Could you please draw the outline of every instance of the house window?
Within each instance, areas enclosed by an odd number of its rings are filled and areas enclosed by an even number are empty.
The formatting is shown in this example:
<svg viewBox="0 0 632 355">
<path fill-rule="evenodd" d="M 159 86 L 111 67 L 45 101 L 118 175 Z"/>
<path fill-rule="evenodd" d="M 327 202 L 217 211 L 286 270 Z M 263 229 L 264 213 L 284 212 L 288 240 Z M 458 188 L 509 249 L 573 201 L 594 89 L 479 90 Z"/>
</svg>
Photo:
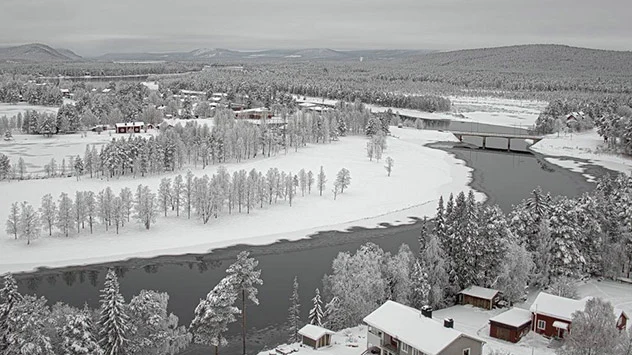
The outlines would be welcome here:
<svg viewBox="0 0 632 355">
<path fill-rule="evenodd" d="M 537 328 L 540 330 L 544 330 L 546 327 L 546 322 L 543 320 L 538 320 L 537 324 Z"/>
<path fill-rule="evenodd" d="M 463 350 L 463 355 L 470 355 L 470 348 L 467 348 Z"/>
<path fill-rule="evenodd" d="M 410 346 L 408 344 L 402 343 L 401 344 L 401 351 L 405 353 L 409 353 L 410 351 Z"/>
</svg>

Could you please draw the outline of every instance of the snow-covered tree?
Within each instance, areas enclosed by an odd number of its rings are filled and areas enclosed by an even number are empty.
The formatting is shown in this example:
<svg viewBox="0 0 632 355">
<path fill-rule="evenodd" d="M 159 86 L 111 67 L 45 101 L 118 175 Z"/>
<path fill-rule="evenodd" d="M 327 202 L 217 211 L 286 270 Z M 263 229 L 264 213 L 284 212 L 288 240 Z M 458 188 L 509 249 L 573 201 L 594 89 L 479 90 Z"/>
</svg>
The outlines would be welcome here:
<svg viewBox="0 0 632 355">
<path fill-rule="evenodd" d="M 58 203 L 58 210 L 56 222 L 56 226 L 61 230 L 65 237 L 69 237 L 69 233 L 74 227 L 74 223 L 73 202 L 67 193 L 61 193 Z"/>
<path fill-rule="evenodd" d="M 27 240 L 27 245 L 29 245 L 31 241 L 35 239 L 39 236 L 40 232 L 40 222 L 38 214 L 28 202 L 22 202 L 21 206 L 21 210 L 19 224 L 20 238 L 23 238 Z"/>
<path fill-rule="evenodd" d="M 385 160 L 385 168 L 389 177 L 390 177 L 394 164 L 394 159 L 389 156 L 387 156 Z"/>
<path fill-rule="evenodd" d="M 129 338 L 129 353 L 143 355 L 173 355 L 178 353 L 182 350 L 190 343 L 191 337 L 187 332 L 185 326 L 178 326 L 178 317 L 167 312 L 169 294 L 160 292 L 143 290 L 130 300 L 128 309 L 130 318 L 131 328 Z"/>
<path fill-rule="evenodd" d="M 121 201 L 122 211 L 125 218 L 124 221 L 126 222 L 130 222 L 134 205 L 134 201 L 132 191 L 129 187 L 125 187 L 120 191 L 119 196 Z"/>
<path fill-rule="evenodd" d="M 22 300 L 22 295 L 19 293 L 16 281 L 10 273 L 6 273 L 3 278 L 3 286 L 0 290 L 0 353 L 4 355 L 9 343 L 9 336 L 17 329 L 9 322 L 9 318 L 12 313 L 13 308 Z"/>
<path fill-rule="evenodd" d="M 78 155 L 77 155 L 74 160 L 74 164 L 73 166 L 74 170 L 77 180 L 79 180 L 80 175 L 83 175 L 84 171 L 84 163 L 80 156 Z"/>
<path fill-rule="evenodd" d="M 307 189 L 307 174 L 304 169 L 301 169 L 298 174 L 299 186 L 299 187 L 301 191 L 301 195 L 304 196 Z"/>
<path fill-rule="evenodd" d="M 528 284 L 534 265 L 529 252 L 522 246 L 515 243 L 508 243 L 506 253 L 501 264 L 501 271 L 496 284 L 494 287 L 502 291 L 503 297 L 512 305 L 523 297 L 525 293 L 525 289 Z"/>
<path fill-rule="evenodd" d="M 8 333 L 5 354 L 38 355 L 54 355 L 51 339 L 45 335 L 46 322 L 50 313 L 46 299 L 42 297 L 38 299 L 36 296 L 24 295 L 13 307 L 8 314 L 6 327 L 9 331 Z"/>
<path fill-rule="evenodd" d="M 300 340 L 300 336 L 298 332 L 301 326 L 300 317 L 300 303 L 298 291 L 299 286 L 297 277 L 295 276 L 293 283 L 293 287 L 292 292 L 290 299 L 290 306 L 288 312 L 288 343 L 290 344 L 298 342 Z"/>
<path fill-rule="evenodd" d="M 421 309 L 421 307 L 431 304 L 429 298 L 431 290 L 431 286 L 429 283 L 428 276 L 426 273 L 419 260 L 418 259 L 414 261 L 413 268 L 411 273 L 410 296 L 410 306 L 417 309 Z"/>
<path fill-rule="evenodd" d="M 353 255 L 347 252 L 340 252 L 332 263 L 332 274 L 324 276 L 324 283 L 327 294 L 338 299 L 340 303 L 336 310 L 341 318 L 339 327 L 348 327 L 358 323 L 366 316 L 382 304 L 386 299 L 387 282 L 383 275 L 383 268 L 385 257 L 383 250 L 373 243 L 367 243 L 362 246 Z"/>
<path fill-rule="evenodd" d="M 315 181 L 314 175 L 312 171 L 310 169 L 307 174 L 307 180 L 308 194 L 311 194 L 311 190 L 313 185 Z"/>
<path fill-rule="evenodd" d="M 445 254 L 438 238 L 435 234 L 429 233 L 425 242 L 425 247 L 420 256 L 420 261 L 423 273 L 427 276 L 427 281 L 430 287 L 428 298 L 429 305 L 436 309 L 446 304 L 445 296 L 450 284 L 449 281 L 448 267 Z"/>
<path fill-rule="evenodd" d="M 99 344 L 95 334 L 95 330 L 91 318 L 85 311 L 78 314 L 73 314 L 66 316 L 66 323 L 61 330 L 63 355 L 103 355 L 104 353 Z"/>
<path fill-rule="evenodd" d="M 556 278 L 554 282 L 549 286 L 548 293 L 559 296 L 568 298 L 577 299 L 579 295 L 577 287 L 577 281 L 571 278 L 563 276 Z"/>
<path fill-rule="evenodd" d="M 190 219 L 191 215 L 191 211 L 193 203 L 193 187 L 194 189 L 193 181 L 194 177 L 192 172 L 189 170 L 186 175 L 183 190 L 183 197 L 185 209 L 187 212 L 187 218 Z M 218 176 L 220 176 L 220 172 L 218 167 Z"/>
<path fill-rule="evenodd" d="M 139 185 L 136 192 L 134 210 L 135 208 L 135 216 L 140 223 L 147 229 L 150 229 L 151 224 L 155 222 L 156 218 L 157 210 L 156 195 L 150 190 L 148 186 Z"/>
<path fill-rule="evenodd" d="M 616 354 L 615 350 L 619 344 L 620 340 L 620 335 L 616 327 L 616 320 L 613 314 L 613 308 L 610 303 L 595 297 L 588 300 L 583 311 L 577 311 L 572 314 L 572 331 L 567 334 L 565 338 L 565 343 L 563 347 L 558 349 L 557 353 L 563 355 Z"/>
<path fill-rule="evenodd" d="M 171 200 L 173 209 L 176 211 L 176 216 L 179 216 L 180 211 L 182 203 L 182 198 L 184 187 L 183 179 L 182 175 L 177 175 L 174 179 L 172 190 L 172 196 Z"/>
<path fill-rule="evenodd" d="M 171 178 L 163 178 L 160 182 L 158 193 L 158 202 L 160 206 L 164 213 L 166 218 L 168 209 L 171 205 L 172 192 L 171 191 Z"/>
<path fill-rule="evenodd" d="M 308 318 L 309 324 L 320 326 L 323 326 L 323 322 L 324 314 L 323 309 L 322 302 L 319 289 L 316 287 L 315 295 L 312 299 L 312 303 L 313 305 L 309 312 Z"/>
<path fill-rule="evenodd" d="M 6 231 L 8 235 L 13 235 L 16 240 L 20 232 L 20 208 L 17 202 L 11 203 L 11 205 L 8 217 L 6 223 Z"/>
<path fill-rule="evenodd" d="M 319 193 L 321 197 L 324 189 L 325 189 L 325 185 L 327 181 L 326 176 L 323 167 L 321 165 L 319 173 L 317 177 L 317 185 L 319 192 Z"/>
<path fill-rule="evenodd" d="M 57 220 L 57 207 L 55 202 L 51 194 L 47 194 L 42 197 L 41 204 L 39 209 L 41 221 L 44 227 L 48 229 L 50 237 L 52 234 L 52 229 L 55 225 Z"/>
<path fill-rule="evenodd" d="M 336 178 L 336 182 L 340 188 L 340 193 L 344 193 L 344 189 L 349 187 L 351 180 L 350 172 L 346 168 L 342 168 L 338 173 Z"/>
<path fill-rule="evenodd" d="M 119 230 L 120 226 L 124 223 L 125 219 L 125 216 L 122 201 L 120 197 L 116 195 L 113 199 L 112 204 L 112 217 L 111 219 L 115 226 L 116 234 L 119 234 Z"/>
<path fill-rule="evenodd" d="M 76 225 L 77 229 L 77 233 L 79 233 L 81 228 L 85 228 L 85 222 L 87 217 L 86 210 L 85 198 L 84 196 L 85 192 L 81 191 L 76 191 L 75 195 L 75 199 L 73 204 L 74 208 L 73 210 L 74 214 L 74 221 Z"/>
<path fill-rule="evenodd" d="M 99 331 L 99 343 L 101 347 L 106 355 L 122 355 L 126 354 L 128 347 L 128 336 L 130 329 L 130 322 L 124 299 L 119 290 L 119 284 L 114 270 L 109 269 L 106 275 L 104 288 L 101 292 L 101 301 L 100 316 L 98 325 Z"/>
<path fill-rule="evenodd" d="M 228 276 L 223 279 L 207 294 L 206 298 L 201 300 L 195 310 L 195 314 L 190 327 L 193 334 L 193 342 L 215 347 L 215 354 L 218 355 L 220 346 L 224 346 L 228 343 L 223 334 L 228 330 L 228 325 L 236 321 L 235 315 L 241 312 L 234 304 L 238 298 L 231 276 Z"/>
<path fill-rule="evenodd" d="M 405 305 L 409 305 L 411 298 L 411 274 L 413 270 L 413 265 L 415 258 L 412 252 L 407 244 L 402 244 L 399 249 L 398 253 L 392 256 L 387 258 L 384 272 L 387 281 L 388 293 L 387 297 L 392 300 Z"/>
<path fill-rule="evenodd" d="M 232 286 L 241 302 L 242 327 L 242 337 L 243 355 L 246 355 L 246 300 L 248 299 L 253 303 L 258 305 L 259 301 L 257 297 L 258 290 L 256 286 L 264 284 L 260 277 L 261 270 L 257 270 L 258 261 L 249 257 L 249 252 L 243 251 L 237 255 L 237 261 L 230 265 L 226 272 L 229 274 Z"/>
<path fill-rule="evenodd" d="M 86 215 L 86 219 L 90 228 L 90 233 L 93 234 L 93 225 L 96 219 L 98 211 L 97 203 L 96 198 L 94 192 L 90 191 L 86 191 L 84 195 L 84 203 Z"/>
</svg>

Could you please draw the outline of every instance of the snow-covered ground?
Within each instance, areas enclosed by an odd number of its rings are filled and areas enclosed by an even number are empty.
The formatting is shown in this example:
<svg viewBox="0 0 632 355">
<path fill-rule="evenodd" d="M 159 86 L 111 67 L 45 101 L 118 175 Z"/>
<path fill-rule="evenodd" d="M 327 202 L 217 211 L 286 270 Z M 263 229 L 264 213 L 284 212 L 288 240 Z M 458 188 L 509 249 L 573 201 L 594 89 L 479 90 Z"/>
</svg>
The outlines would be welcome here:
<svg viewBox="0 0 632 355">
<path fill-rule="evenodd" d="M 0 103 L 0 117 L 6 116 L 6 117 L 10 118 L 18 115 L 18 113 L 22 113 L 23 116 L 26 110 L 30 111 L 34 110 L 41 113 L 42 112 L 52 113 L 56 114 L 59 108 L 57 107 L 30 105 L 26 103 L 19 103 L 15 104 L 9 103 Z"/>
<path fill-rule="evenodd" d="M 384 157 L 390 156 L 395 160 L 392 176 L 388 178 L 382 162 L 369 161 L 365 153 L 366 137 L 344 137 L 340 141 L 325 145 L 312 145 L 290 154 L 226 165 L 229 171 L 254 168 L 263 172 L 273 167 L 296 173 L 302 168 L 317 172 L 322 164 L 327 175 L 328 187 L 321 198 L 316 192 L 304 197 L 297 196 L 292 208 L 284 203 L 238 215 L 225 215 L 204 225 L 201 221 L 172 217 L 160 218 L 148 232 L 136 223 L 125 227 L 118 236 L 112 231 L 105 233 L 100 225 L 96 233 L 91 236 L 86 232 L 69 238 L 41 238 L 28 247 L 24 241 L 14 241 L 2 231 L 0 243 L 0 272 L 30 270 L 39 266 L 63 266 L 119 260 L 134 257 L 148 257 L 168 254 L 199 253 L 239 243 L 254 244 L 266 244 L 282 239 L 299 239 L 321 230 L 342 230 L 354 226 L 376 227 L 380 223 L 409 223 L 409 216 L 420 217 L 434 213 L 439 196 L 462 190 L 467 191 L 472 169 L 446 152 L 425 147 L 426 143 L 455 140 L 452 135 L 443 132 L 393 128 Z M 78 190 L 99 191 L 109 185 L 117 193 L 123 187 L 135 188 L 139 184 L 149 185 L 155 192 L 161 178 L 169 175 L 160 175 L 143 179 L 123 178 L 109 181 L 85 178 L 79 181 L 71 178 L 13 182 L 0 182 L 0 221 L 6 221 L 10 204 L 15 201 L 28 201 L 38 207 L 42 196 L 48 192 L 57 198 L 62 191 L 73 195 Z M 334 202 L 331 187 L 334 176 L 343 166 L 351 171 L 351 187 Z M 196 175 L 214 173 L 216 166 L 194 171 Z M 476 194 L 479 199 L 485 198 L 482 194 Z"/>
<path fill-rule="evenodd" d="M 405 116 L 435 120 L 447 120 L 495 125 L 512 127 L 529 128 L 533 127 L 540 113 L 548 104 L 547 102 L 531 100 L 522 100 L 488 97 L 451 96 L 450 99 L 452 103 L 452 111 L 431 113 L 419 110 L 388 107 L 371 104 L 364 104 L 373 112 L 385 112 L 390 110 L 394 113 L 398 113 Z M 298 102 L 306 102 L 329 105 L 337 104 L 338 100 L 327 99 L 316 97 L 295 96 Z"/>
<path fill-rule="evenodd" d="M 332 338 L 331 346 L 322 348 L 316 350 L 308 346 L 304 346 L 299 343 L 287 345 L 288 344 L 281 345 L 276 348 L 281 349 L 294 350 L 293 354 L 300 355 L 361 355 L 367 348 L 367 341 L 366 337 L 367 333 L 367 327 L 363 325 L 346 329 L 338 332 L 333 335 Z M 258 355 L 279 355 L 274 349 L 267 349 L 259 353 Z"/>
<path fill-rule="evenodd" d="M 17 134 L 13 135 L 14 139 L 10 141 L 0 140 L 0 152 L 8 156 L 12 162 L 16 162 L 18 158 L 22 157 L 26 164 L 27 170 L 27 174 L 39 175 L 43 175 L 44 171 L 44 165 L 48 164 L 53 157 L 59 166 L 64 158 L 67 164 L 70 156 L 84 156 L 86 145 L 95 146 L 100 150 L 100 146 L 105 144 L 115 138 L 119 138 L 123 137 L 128 138 L 130 134 L 118 134 L 111 130 L 100 134 L 93 132 L 87 132 L 85 138 L 81 134 L 55 135 L 48 137 L 41 135 L 29 135 Z M 157 132 L 150 131 L 149 133 L 141 133 L 142 136 L 152 135 Z"/>
<path fill-rule="evenodd" d="M 588 161 L 590 163 L 577 162 L 571 163 L 567 160 L 558 159 L 549 161 L 565 168 L 569 168 L 573 171 L 584 173 L 585 169 L 585 165 L 598 165 L 611 170 L 630 174 L 632 170 L 632 158 L 608 152 L 604 150 L 604 140 L 598 134 L 595 129 L 585 132 L 569 134 L 552 134 L 532 146 L 531 149 L 542 154 L 557 157 L 565 157 L 576 158 Z"/>
</svg>

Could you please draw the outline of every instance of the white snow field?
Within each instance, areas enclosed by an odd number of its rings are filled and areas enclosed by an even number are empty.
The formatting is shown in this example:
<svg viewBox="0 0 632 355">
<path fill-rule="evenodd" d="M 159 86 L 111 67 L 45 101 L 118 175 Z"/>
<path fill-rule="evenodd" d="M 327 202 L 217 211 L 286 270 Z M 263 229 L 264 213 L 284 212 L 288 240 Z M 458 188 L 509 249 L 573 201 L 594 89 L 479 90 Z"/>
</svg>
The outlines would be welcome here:
<svg viewBox="0 0 632 355">
<path fill-rule="evenodd" d="M 597 165 L 611 170 L 629 174 L 632 170 L 632 158 L 605 151 L 605 144 L 603 138 L 600 137 L 595 129 L 585 132 L 569 134 L 551 134 L 539 142 L 531 146 L 531 149 L 542 154 L 557 157 L 567 157 L 588 160 L 589 163 L 578 162 L 574 163 L 560 160 L 549 160 L 553 163 L 565 168 L 572 168 L 571 170 L 584 173 L 585 169 L 585 165 Z"/>
<path fill-rule="evenodd" d="M 229 215 L 225 214 L 205 225 L 201 221 L 172 216 L 165 218 L 160 216 L 148 232 L 135 222 L 122 229 L 118 236 L 114 231 L 105 232 L 103 226 L 98 226 L 93 236 L 84 230 L 80 235 L 67 238 L 59 237 L 42 237 L 27 247 L 25 240 L 14 240 L 2 230 L 0 241 L 0 273 L 32 270 L 40 266 L 57 267 L 120 260 L 132 257 L 149 257 L 168 254 L 201 253 L 217 248 L 241 243 L 252 244 L 266 244 L 282 239 L 300 239 L 320 230 L 344 230 L 353 226 L 375 227 L 384 222 L 396 224 L 409 223 L 409 216 L 420 217 L 434 215 L 438 198 L 453 192 L 468 191 L 472 169 L 446 152 L 425 147 L 427 143 L 455 140 L 451 134 L 434 131 L 392 128 L 393 137 L 389 137 L 384 157 L 391 156 L 395 162 L 392 175 L 388 178 L 383 162 L 370 161 L 366 156 L 366 137 L 344 137 L 340 141 L 325 145 L 311 145 L 296 152 L 225 165 L 229 172 L 242 169 L 265 171 L 272 167 L 296 173 L 302 168 L 317 173 L 322 164 L 327 176 L 327 188 L 322 197 L 315 191 L 305 197 L 297 196 L 291 208 L 284 202 L 247 213 Z M 63 178 L 0 183 L 0 221 L 6 220 L 11 202 L 25 200 L 38 207 L 43 194 L 51 193 L 56 199 L 63 191 L 73 196 L 76 190 L 91 190 L 97 192 L 109 185 L 117 194 L 122 187 L 130 187 L 134 191 L 138 184 L 148 185 L 156 192 L 160 178 L 176 176 L 172 174 L 137 179 L 125 178 L 112 180 Z M 351 171 L 351 186 L 334 201 L 331 189 L 335 174 L 344 167 Z M 194 170 L 195 175 L 215 173 L 216 167 L 212 166 L 204 170 Z M 477 192 L 477 198 L 482 200 L 485 196 Z"/>
<path fill-rule="evenodd" d="M 23 116 L 26 110 L 30 111 L 34 110 L 40 113 L 44 112 L 56 114 L 59 108 L 57 107 L 46 106 L 30 105 L 26 103 L 19 103 L 15 104 L 9 103 L 0 103 L 0 117 L 6 116 L 6 117 L 10 118 L 18 115 L 18 113 L 22 113 Z"/>
<path fill-rule="evenodd" d="M 44 176 L 44 165 L 48 164 L 53 157 L 56 161 L 58 168 L 64 158 L 67 165 L 70 157 L 79 155 L 83 159 L 86 147 L 89 143 L 91 150 L 94 145 L 99 152 L 101 146 L 116 138 L 129 138 L 130 134 L 117 134 L 114 130 L 105 131 L 100 134 L 93 132 L 87 132 L 84 138 L 81 134 L 53 135 L 49 138 L 42 135 L 33 135 L 17 134 L 13 135 L 14 140 L 8 141 L 0 140 L 0 152 L 8 156 L 12 163 L 16 162 L 18 158 L 22 157 L 26 164 L 28 174 Z M 152 129 L 147 133 L 134 134 L 136 135 L 147 136 L 157 134 Z"/>
<path fill-rule="evenodd" d="M 548 105 L 547 101 L 523 100 L 489 97 L 451 96 L 452 112 L 437 112 L 433 113 L 417 110 L 382 106 L 371 104 L 364 104 L 373 112 L 385 112 L 389 110 L 395 113 L 411 117 L 435 120 L 447 120 L 465 122 L 470 122 L 527 129 L 533 127 L 540 113 Z M 298 103 L 304 102 L 316 104 L 335 105 L 339 100 L 326 99 L 318 97 L 307 97 L 294 95 Z"/>
<path fill-rule="evenodd" d="M 274 349 L 267 349 L 261 352 L 257 355 L 278 355 L 277 349 L 284 351 L 291 351 L 297 355 L 361 355 L 367 348 L 367 328 L 364 324 L 360 326 L 354 327 L 342 330 L 332 335 L 331 346 L 321 348 L 316 350 L 311 347 L 303 345 L 299 343 L 291 344 L 285 344 L 278 346 Z"/>
</svg>

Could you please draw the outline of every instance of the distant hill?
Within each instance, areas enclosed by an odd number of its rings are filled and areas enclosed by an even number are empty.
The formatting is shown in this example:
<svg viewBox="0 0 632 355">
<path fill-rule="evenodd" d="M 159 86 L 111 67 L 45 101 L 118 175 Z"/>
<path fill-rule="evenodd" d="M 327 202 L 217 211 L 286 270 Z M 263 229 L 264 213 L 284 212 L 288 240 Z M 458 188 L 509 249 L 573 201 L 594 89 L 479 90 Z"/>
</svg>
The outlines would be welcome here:
<svg viewBox="0 0 632 355">
<path fill-rule="evenodd" d="M 359 50 L 343 51 L 324 48 L 290 49 L 280 49 L 253 51 L 239 51 L 214 48 L 212 49 L 198 49 L 188 52 L 141 53 L 110 53 L 94 58 L 101 61 L 196 61 L 205 62 L 238 61 L 297 60 L 361 60 L 385 60 L 412 57 L 431 52 L 426 50 Z"/>
<path fill-rule="evenodd" d="M 507 72 L 525 73 L 542 72 L 561 72 L 574 71 L 579 75 L 586 72 L 632 73 L 632 51 L 618 51 L 602 50 L 572 47 L 564 45 L 537 45 L 522 45 L 503 47 L 463 50 L 429 53 L 409 60 L 424 66 L 440 67 L 445 70 L 455 70 Z"/>
<path fill-rule="evenodd" d="M 55 62 L 78 61 L 83 59 L 73 52 L 67 49 L 55 49 L 47 45 L 36 43 L 30 44 L 8 47 L 4 47 L 0 48 L 0 61 L 36 62 Z"/>
</svg>

